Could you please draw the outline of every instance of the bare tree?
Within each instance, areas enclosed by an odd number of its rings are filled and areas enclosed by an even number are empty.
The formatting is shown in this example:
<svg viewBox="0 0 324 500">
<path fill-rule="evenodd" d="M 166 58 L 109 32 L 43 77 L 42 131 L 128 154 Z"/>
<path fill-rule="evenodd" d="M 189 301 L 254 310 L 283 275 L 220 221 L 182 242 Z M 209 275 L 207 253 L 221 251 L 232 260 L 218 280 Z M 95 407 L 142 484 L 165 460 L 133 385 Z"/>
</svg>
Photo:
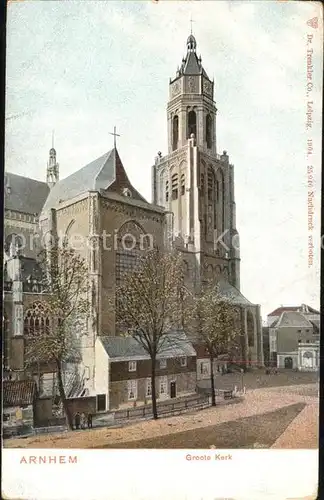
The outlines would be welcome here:
<svg viewBox="0 0 324 500">
<path fill-rule="evenodd" d="M 183 298 L 183 271 L 179 255 L 172 253 L 163 253 L 158 250 L 150 250 L 140 259 L 134 271 L 126 275 L 123 282 L 116 290 L 116 321 L 119 327 L 125 335 L 133 337 L 144 349 L 151 359 L 151 385 L 153 418 L 158 419 L 156 396 L 156 385 L 155 381 L 157 356 L 170 344 L 170 332 L 174 330 L 178 331 L 181 321 L 181 308 L 180 303 Z M 172 334 L 172 342 L 176 343 L 176 334 Z"/>
<path fill-rule="evenodd" d="M 38 318 L 40 327 L 29 336 L 26 351 L 27 363 L 44 362 L 54 362 L 56 366 L 58 386 L 60 397 L 66 416 L 69 427 L 73 429 L 73 418 L 68 406 L 63 380 L 65 363 L 72 361 L 73 362 L 80 359 L 78 336 L 84 332 L 87 327 L 88 299 L 88 272 L 86 262 L 80 254 L 66 245 L 60 246 L 56 245 L 49 250 L 41 253 L 41 265 L 43 269 L 42 278 L 43 289 L 46 293 L 43 300 L 43 318 Z"/>
<path fill-rule="evenodd" d="M 197 341 L 200 345 L 204 346 L 209 355 L 210 365 L 210 377 L 212 396 L 212 406 L 216 405 L 213 362 L 220 355 L 233 353 L 238 348 L 241 331 L 237 321 L 238 317 L 238 309 L 233 303 L 232 298 L 221 294 L 219 286 L 213 282 L 209 282 L 201 285 L 201 292 L 193 297 L 190 309 L 187 315 L 188 328 L 195 329 Z"/>
</svg>

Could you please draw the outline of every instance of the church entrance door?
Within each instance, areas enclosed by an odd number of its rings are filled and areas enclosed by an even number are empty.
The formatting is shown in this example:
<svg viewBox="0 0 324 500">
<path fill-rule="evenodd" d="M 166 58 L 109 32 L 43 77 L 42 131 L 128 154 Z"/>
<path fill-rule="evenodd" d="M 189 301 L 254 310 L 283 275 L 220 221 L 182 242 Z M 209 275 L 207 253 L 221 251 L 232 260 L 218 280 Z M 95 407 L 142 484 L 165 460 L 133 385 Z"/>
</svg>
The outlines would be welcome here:
<svg viewBox="0 0 324 500">
<path fill-rule="evenodd" d="M 293 361 L 291 357 L 285 357 L 284 361 L 284 365 L 286 369 L 292 369 L 293 367 Z"/>
</svg>

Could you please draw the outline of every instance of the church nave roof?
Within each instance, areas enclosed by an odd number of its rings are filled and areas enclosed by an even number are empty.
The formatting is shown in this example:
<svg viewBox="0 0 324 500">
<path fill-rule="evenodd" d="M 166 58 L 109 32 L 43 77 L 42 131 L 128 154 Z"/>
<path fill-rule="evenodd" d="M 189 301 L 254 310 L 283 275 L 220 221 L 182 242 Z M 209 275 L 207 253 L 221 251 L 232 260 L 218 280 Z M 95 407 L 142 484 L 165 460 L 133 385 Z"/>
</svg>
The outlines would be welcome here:
<svg viewBox="0 0 324 500">
<path fill-rule="evenodd" d="M 67 177 L 57 182 L 51 190 L 44 206 L 44 210 L 56 207 L 62 202 L 69 200 L 83 193 L 90 191 L 98 191 L 111 189 L 118 192 L 118 188 L 121 188 L 121 191 L 126 188 L 130 189 L 132 195 L 136 198 L 142 201 L 146 201 L 133 187 L 130 182 L 118 154 L 118 150 L 114 148 L 103 155 L 75 172 Z"/>
</svg>

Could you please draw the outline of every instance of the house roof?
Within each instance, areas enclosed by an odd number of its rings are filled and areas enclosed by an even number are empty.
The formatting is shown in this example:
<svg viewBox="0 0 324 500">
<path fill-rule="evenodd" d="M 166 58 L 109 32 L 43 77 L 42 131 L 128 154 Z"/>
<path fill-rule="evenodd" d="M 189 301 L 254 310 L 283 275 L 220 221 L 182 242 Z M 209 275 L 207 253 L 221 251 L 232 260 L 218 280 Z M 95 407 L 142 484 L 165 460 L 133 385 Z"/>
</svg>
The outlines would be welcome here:
<svg viewBox="0 0 324 500">
<path fill-rule="evenodd" d="M 4 407 L 29 405 L 33 403 L 34 397 L 36 393 L 36 383 L 33 381 L 20 380 L 22 381 L 3 381 L 3 403 Z"/>
<path fill-rule="evenodd" d="M 303 312 L 303 306 L 307 308 L 308 312 L 304 310 L 304 314 L 310 314 L 308 313 L 315 314 L 320 314 L 320 312 L 309 306 L 304 304 L 297 306 L 282 306 L 269 313 L 268 316 L 279 316 L 284 312 L 294 311 Z"/>
<path fill-rule="evenodd" d="M 312 324 L 302 313 L 293 311 L 286 311 L 281 314 L 281 315 L 279 319 L 272 325 L 270 326 L 278 328 L 284 326 L 293 327 L 304 327 L 313 328 Z"/>
<path fill-rule="evenodd" d="M 99 337 L 102 344 L 109 357 L 116 360 L 119 358 L 131 357 L 145 359 L 149 359 L 150 357 L 142 345 L 137 340 L 132 337 L 110 336 Z M 196 356 L 196 352 L 191 343 L 184 334 L 175 332 L 164 336 L 162 345 L 156 358 L 168 358 L 186 356 Z"/>
<path fill-rule="evenodd" d="M 40 213 L 48 195 L 49 191 L 48 185 L 44 182 L 7 172 L 5 173 L 5 198 L 4 203 L 5 209 L 30 214 L 38 214 Z"/>
<path fill-rule="evenodd" d="M 106 190 L 111 187 L 117 179 L 122 181 L 125 187 L 131 188 L 133 196 L 142 201 L 146 201 L 132 186 L 129 180 L 119 157 L 117 149 L 114 148 L 105 154 L 83 167 L 64 179 L 56 183 L 51 190 L 44 207 L 45 210 L 55 207 L 61 202 L 66 201 L 89 191 L 97 191 Z"/>
</svg>

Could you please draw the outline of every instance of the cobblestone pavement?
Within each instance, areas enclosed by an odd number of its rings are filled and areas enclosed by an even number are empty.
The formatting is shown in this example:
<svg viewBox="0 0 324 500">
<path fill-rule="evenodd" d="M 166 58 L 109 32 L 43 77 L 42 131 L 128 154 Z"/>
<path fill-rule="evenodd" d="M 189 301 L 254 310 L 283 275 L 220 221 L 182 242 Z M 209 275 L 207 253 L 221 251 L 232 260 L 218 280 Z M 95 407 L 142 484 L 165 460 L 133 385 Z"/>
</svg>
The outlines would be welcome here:
<svg viewBox="0 0 324 500">
<path fill-rule="evenodd" d="M 243 402 L 239 404 L 214 407 L 198 412 L 161 419 L 135 423 L 126 427 L 110 429 L 105 428 L 70 432 L 61 435 L 49 436 L 37 436 L 21 440 L 17 439 L 4 441 L 4 447 L 39 448 L 96 448 L 109 443 L 119 443 L 159 436 L 216 424 L 273 411 L 282 407 L 301 402 L 306 403 L 309 407 L 308 411 L 303 410 L 302 427 L 296 423 L 298 431 L 295 431 L 294 438 L 290 437 L 291 444 L 298 449 L 300 441 L 304 442 L 307 434 L 311 441 L 307 447 L 316 449 L 317 443 L 318 397 L 311 396 L 317 389 L 317 384 L 313 384 L 313 388 L 309 385 L 307 391 L 304 386 L 296 387 L 295 391 L 289 386 L 278 389 L 270 388 L 256 389 L 248 391 Z"/>
</svg>

